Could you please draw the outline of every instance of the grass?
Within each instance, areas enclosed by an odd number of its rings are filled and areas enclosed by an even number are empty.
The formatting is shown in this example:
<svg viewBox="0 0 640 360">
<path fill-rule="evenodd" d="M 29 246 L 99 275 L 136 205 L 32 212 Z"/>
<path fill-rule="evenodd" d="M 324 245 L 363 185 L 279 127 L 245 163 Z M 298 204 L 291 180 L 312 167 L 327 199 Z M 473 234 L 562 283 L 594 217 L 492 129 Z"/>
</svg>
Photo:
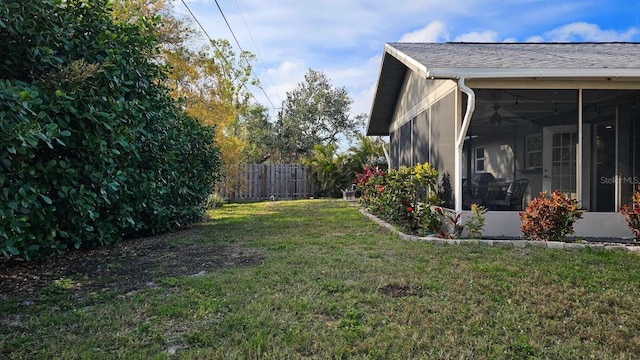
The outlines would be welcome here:
<svg viewBox="0 0 640 360">
<path fill-rule="evenodd" d="M 226 244 L 243 253 L 258 254 L 261 261 L 244 266 L 223 266 L 199 275 L 163 276 L 159 270 L 153 286 L 127 292 L 111 291 L 78 295 L 83 280 L 63 276 L 42 289 L 36 299 L 11 298 L 0 301 L 0 358 L 203 358 L 246 359 L 326 358 L 371 359 L 408 358 L 441 359 L 566 359 L 570 358 L 625 359 L 640 357 L 640 258 L 632 253 L 594 250 L 564 251 L 538 249 L 493 248 L 479 245 L 439 246 L 421 242 L 406 242 L 364 218 L 353 204 L 328 200 L 303 200 L 299 201 L 231 204 L 210 212 L 210 218 L 195 234 L 176 233 L 166 238 L 178 255 L 184 246 L 200 245 L 203 249 Z"/>
</svg>

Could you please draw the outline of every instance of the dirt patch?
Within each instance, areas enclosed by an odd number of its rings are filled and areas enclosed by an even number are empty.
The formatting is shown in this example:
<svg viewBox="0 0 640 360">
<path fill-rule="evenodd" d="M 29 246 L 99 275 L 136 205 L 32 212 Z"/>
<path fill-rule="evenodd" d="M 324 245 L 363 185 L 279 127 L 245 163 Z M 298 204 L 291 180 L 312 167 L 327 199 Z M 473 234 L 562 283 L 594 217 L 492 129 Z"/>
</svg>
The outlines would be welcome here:
<svg viewBox="0 0 640 360">
<path fill-rule="evenodd" d="M 51 258 L 41 262 L 28 262 L 17 259 L 0 259 L 0 300 L 15 299 L 28 302 L 36 298 L 48 286 L 62 278 L 72 282 L 76 295 L 114 291 L 121 294 L 155 286 L 154 281 L 160 277 L 171 277 L 187 275 L 201 275 L 226 267 L 254 266 L 263 262 L 265 256 L 256 250 L 243 247 L 241 244 L 229 243 L 197 244 L 197 240 L 190 241 L 191 238 L 199 238 L 202 234 L 202 229 L 195 227 L 179 233 L 184 244 L 174 244 L 175 235 L 168 235 L 136 239 L 92 250 L 73 250 L 62 256 Z"/>
<path fill-rule="evenodd" d="M 388 284 L 378 289 L 378 291 L 384 295 L 390 296 L 395 298 L 400 297 L 414 296 L 421 297 L 423 296 L 423 288 L 420 286 L 415 286 L 396 284 Z"/>
</svg>

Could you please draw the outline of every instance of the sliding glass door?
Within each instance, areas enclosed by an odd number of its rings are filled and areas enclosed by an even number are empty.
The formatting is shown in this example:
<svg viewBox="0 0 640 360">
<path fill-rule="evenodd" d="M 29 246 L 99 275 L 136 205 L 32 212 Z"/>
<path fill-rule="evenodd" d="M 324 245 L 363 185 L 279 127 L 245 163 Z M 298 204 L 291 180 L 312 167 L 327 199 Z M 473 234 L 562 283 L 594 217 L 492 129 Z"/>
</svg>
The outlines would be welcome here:
<svg viewBox="0 0 640 360">
<path fill-rule="evenodd" d="M 589 211 L 606 212 L 617 212 L 622 205 L 630 202 L 632 192 L 640 182 L 640 145 L 638 141 L 640 134 L 640 113 L 635 104 L 636 96 L 640 102 L 640 96 L 637 91 L 619 90 L 591 90 L 584 92 L 583 114 L 585 134 L 590 134 L 584 138 L 588 142 L 585 166 L 591 167 L 590 186 L 589 191 L 586 195 L 586 205 Z"/>
</svg>

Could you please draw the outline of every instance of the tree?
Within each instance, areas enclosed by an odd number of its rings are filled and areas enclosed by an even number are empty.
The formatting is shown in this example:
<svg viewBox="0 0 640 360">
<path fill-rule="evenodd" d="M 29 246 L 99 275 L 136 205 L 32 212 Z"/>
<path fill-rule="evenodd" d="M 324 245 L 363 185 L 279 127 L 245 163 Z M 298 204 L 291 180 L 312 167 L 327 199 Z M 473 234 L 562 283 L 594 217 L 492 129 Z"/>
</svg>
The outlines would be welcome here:
<svg viewBox="0 0 640 360">
<path fill-rule="evenodd" d="M 143 17 L 161 16 L 162 20 L 155 33 L 161 46 L 159 60 L 169 67 L 167 83 L 176 99 L 182 99 L 187 112 L 205 125 L 216 127 L 215 141 L 220 148 L 223 164 L 230 165 L 237 164 L 243 160 L 243 150 L 245 143 L 239 135 L 243 118 L 253 116 L 255 105 L 250 103 L 250 93 L 247 89 L 247 85 L 255 85 L 259 82 L 252 75 L 251 63 L 256 58 L 253 54 L 246 51 L 236 54 L 229 42 L 224 39 L 213 40 L 203 45 L 197 45 L 202 38 L 194 27 L 190 18 L 176 16 L 170 0 L 111 0 L 112 14 L 116 19 L 127 22 Z M 226 168 L 225 173 L 231 172 Z M 228 179 L 233 177 L 227 174 Z"/>
<path fill-rule="evenodd" d="M 280 160 L 284 162 L 295 162 L 311 155 L 314 145 L 337 144 L 342 137 L 348 137 L 355 134 L 363 124 L 364 114 L 351 119 L 349 114 L 352 101 L 349 97 L 344 87 L 334 88 L 324 73 L 310 69 L 305 75 L 305 79 L 292 91 L 288 93 L 278 117 L 276 125 L 277 141 L 276 146 Z"/>
<path fill-rule="evenodd" d="M 227 40 L 215 40 L 211 42 L 211 48 L 205 47 L 195 50 L 191 50 L 186 47 L 182 47 L 168 54 L 168 61 L 172 68 L 170 75 L 170 83 L 174 96 L 185 99 L 184 103 L 189 114 L 199 119 L 203 124 L 214 126 L 218 129 L 216 136 L 216 141 L 221 149 L 223 164 L 237 164 L 241 158 L 243 144 L 238 135 L 240 119 L 250 111 L 249 99 L 250 95 L 245 86 L 256 83 L 251 76 L 251 69 L 250 62 L 253 58 L 252 54 L 244 52 L 237 56 Z"/>
<path fill-rule="evenodd" d="M 35 2 L 11 1 L 0 2 L 0 51 L 4 56 L 0 68 L 0 167 L 0 252 L 7 256 L 39 257 L 62 252 L 71 247 L 93 247 L 140 235 L 156 234 L 181 228 L 201 219 L 202 205 L 219 174 L 220 164 L 219 150 L 213 140 L 213 129 L 202 125 L 188 115 L 170 94 L 166 85 L 166 73 L 156 60 L 159 49 L 154 36 L 157 19 L 141 17 L 135 21 L 118 22 L 110 15 L 106 1 L 58 0 L 43 0 Z"/>
<path fill-rule="evenodd" d="M 388 145 L 380 138 L 369 137 L 361 134 L 356 135 L 357 140 L 355 145 L 350 147 L 348 151 L 349 155 L 347 168 L 353 173 L 355 179 L 355 173 L 361 172 L 365 166 L 380 166 L 386 169 L 388 166 L 384 151 L 384 147 Z"/>
<path fill-rule="evenodd" d="M 162 17 L 162 24 L 155 33 L 162 45 L 162 50 L 157 59 L 169 67 L 168 84 L 175 98 L 180 99 L 188 114 L 199 120 L 201 124 L 216 127 L 215 140 L 220 149 L 222 163 L 223 185 L 229 188 L 234 188 L 240 180 L 237 164 L 247 161 L 249 155 L 253 161 L 264 148 L 264 142 L 259 146 L 250 145 L 244 136 L 254 137 L 254 129 L 246 129 L 248 125 L 265 125 L 258 120 L 262 107 L 250 102 L 251 95 L 247 88 L 250 85 L 257 85 L 258 81 L 252 75 L 251 63 L 255 59 L 254 55 L 246 51 L 236 54 L 229 42 L 223 39 L 213 40 L 204 45 L 197 45 L 202 39 L 189 17 L 177 17 L 172 7 L 172 3 L 166 0 L 121 0 L 113 2 L 113 16 L 125 21 L 151 15 Z"/>
<path fill-rule="evenodd" d="M 325 145 L 318 144 L 314 146 L 311 157 L 305 163 L 310 165 L 322 192 L 326 196 L 338 197 L 341 192 L 346 186 L 348 175 L 345 171 L 346 158 L 345 154 L 341 154 L 337 153 L 337 145 L 332 143 Z"/>
<path fill-rule="evenodd" d="M 118 22 L 131 23 L 135 23 L 143 18 L 152 18 L 159 17 L 162 19 L 156 27 L 140 29 L 144 31 L 152 31 L 162 49 L 166 51 L 178 48 L 187 42 L 195 39 L 197 33 L 188 17 L 184 16 L 176 18 L 172 0 L 109 0 L 108 3 L 111 10 L 112 17 Z M 162 57 L 163 51 L 158 55 Z"/>
<path fill-rule="evenodd" d="M 336 144 L 319 145 L 315 145 L 311 155 L 304 163 L 310 165 L 314 176 L 319 185 L 323 195 L 339 197 L 342 191 L 348 188 L 356 182 L 356 174 L 363 172 L 364 165 L 386 167 L 383 148 L 386 144 L 380 139 L 376 139 L 359 134 L 357 134 L 357 143 L 344 153 L 340 153 Z"/>
<path fill-rule="evenodd" d="M 268 109 L 262 106 L 259 105 L 250 107 L 248 113 L 241 119 L 240 124 L 239 137 L 243 140 L 244 146 L 243 145 L 242 160 L 246 163 L 262 163 L 270 161 L 274 155 L 275 143 L 275 129 L 269 118 Z"/>
</svg>

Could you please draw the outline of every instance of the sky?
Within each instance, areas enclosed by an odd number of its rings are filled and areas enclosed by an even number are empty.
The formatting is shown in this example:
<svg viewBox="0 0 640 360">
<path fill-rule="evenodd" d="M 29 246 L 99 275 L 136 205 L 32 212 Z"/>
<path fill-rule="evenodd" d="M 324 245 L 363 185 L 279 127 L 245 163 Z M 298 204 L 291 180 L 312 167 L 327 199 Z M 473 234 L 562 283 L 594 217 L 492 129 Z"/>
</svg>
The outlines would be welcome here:
<svg viewBox="0 0 640 360">
<path fill-rule="evenodd" d="M 353 101 L 351 116 L 370 112 L 385 43 L 394 42 L 586 42 L 623 41 L 640 42 L 640 1 L 612 0 L 399 0 L 390 1 L 378 0 L 217 0 L 185 0 L 176 2 L 176 11 L 187 13 L 187 5 L 212 39 L 227 38 L 236 51 L 245 50 L 254 54 L 253 73 L 260 80 L 261 88 L 250 88 L 255 100 L 275 112 L 281 106 L 286 94 L 304 80 L 304 74 L 310 69 L 324 72 L 334 87 L 344 87 Z M 221 14 L 220 8 L 229 24 L 230 30 Z"/>
</svg>

